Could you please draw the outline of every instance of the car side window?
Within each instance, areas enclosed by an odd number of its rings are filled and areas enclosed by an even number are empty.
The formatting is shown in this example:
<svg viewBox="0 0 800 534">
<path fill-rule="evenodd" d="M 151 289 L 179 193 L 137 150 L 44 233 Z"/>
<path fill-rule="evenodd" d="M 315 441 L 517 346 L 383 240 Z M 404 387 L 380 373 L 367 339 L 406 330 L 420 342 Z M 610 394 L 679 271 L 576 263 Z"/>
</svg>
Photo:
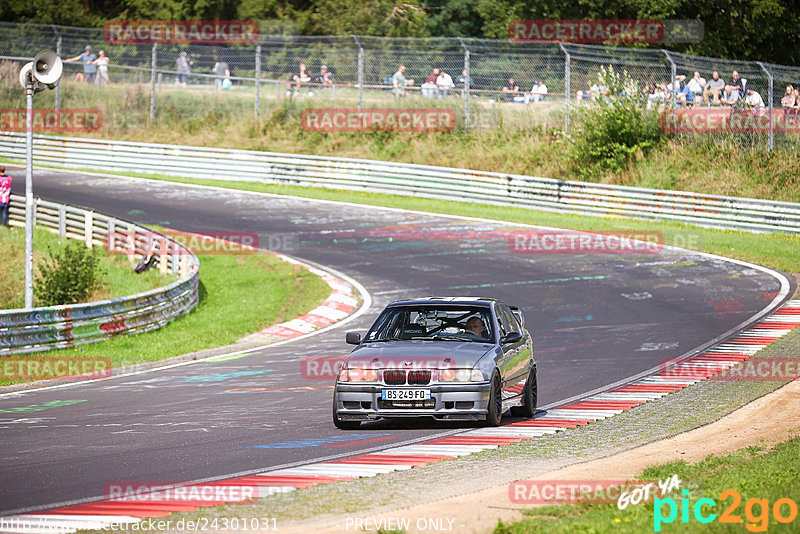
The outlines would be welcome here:
<svg viewBox="0 0 800 534">
<path fill-rule="evenodd" d="M 498 322 L 499 324 L 501 337 L 504 336 L 511 331 L 510 328 L 512 328 L 508 321 L 508 319 L 505 314 L 503 306 L 498 305 L 496 309 Z"/>
<path fill-rule="evenodd" d="M 522 329 L 516 317 L 510 309 L 504 306 L 504 314 L 506 317 L 511 331 L 519 332 L 522 333 Z"/>
</svg>

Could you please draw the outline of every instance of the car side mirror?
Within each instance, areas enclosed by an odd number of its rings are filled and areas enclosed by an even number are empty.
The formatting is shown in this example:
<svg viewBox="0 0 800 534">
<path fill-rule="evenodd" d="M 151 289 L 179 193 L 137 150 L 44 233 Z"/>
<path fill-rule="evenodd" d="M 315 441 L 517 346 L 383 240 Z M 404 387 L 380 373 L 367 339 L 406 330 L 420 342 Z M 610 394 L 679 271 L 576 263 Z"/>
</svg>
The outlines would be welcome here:
<svg viewBox="0 0 800 534">
<path fill-rule="evenodd" d="M 361 337 L 360 333 L 356 332 L 347 332 L 346 335 L 346 343 L 354 345 L 358 345 L 361 344 Z"/>
<path fill-rule="evenodd" d="M 511 332 L 507 334 L 502 338 L 502 344 L 511 344 L 520 342 L 524 338 L 520 332 Z"/>
</svg>

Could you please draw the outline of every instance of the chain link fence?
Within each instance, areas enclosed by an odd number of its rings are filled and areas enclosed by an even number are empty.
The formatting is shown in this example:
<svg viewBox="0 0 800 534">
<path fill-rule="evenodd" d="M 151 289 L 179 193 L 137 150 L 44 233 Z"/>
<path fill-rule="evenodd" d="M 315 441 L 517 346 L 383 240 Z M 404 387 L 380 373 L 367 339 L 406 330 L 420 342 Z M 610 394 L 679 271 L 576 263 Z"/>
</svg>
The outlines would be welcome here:
<svg viewBox="0 0 800 534">
<path fill-rule="evenodd" d="M 576 107 L 589 105 L 598 98 L 608 97 L 602 77 L 603 70 L 612 68 L 630 81 L 626 89 L 640 94 L 643 107 L 660 110 L 665 127 L 678 138 L 693 142 L 699 133 L 706 139 L 728 139 L 742 146 L 798 148 L 800 94 L 784 99 L 789 84 L 792 92 L 800 83 L 800 68 L 686 55 L 664 50 L 580 44 L 531 43 L 469 38 L 387 38 L 383 37 L 260 35 L 256 44 L 207 45 L 145 44 L 108 44 L 101 29 L 26 24 L 0 23 L 4 38 L 0 48 L 0 108 L 24 109 L 24 94 L 17 80 L 19 68 L 42 49 L 54 49 L 65 61 L 78 56 L 89 46 L 109 58 L 107 85 L 99 74 L 92 81 L 80 60 L 66 62 L 61 84 L 54 90 L 36 96 L 36 108 L 99 108 L 102 112 L 102 131 L 127 132 L 148 125 L 170 125 L 170 118 L 197 119 L 197 128 L 209 127 L 209 121 L 244 121 L 269 116 L 282 106 L 298 108 L 450 108 L 456 115 L 456 129 L 469 130 L 504 128 L 561 128 L 569 132 Z M 734 70 L 744 83 L 736 104 L 726 106 L 691 82 L 695 71 L 706 85 L 715 71 L 729 84 Z M 764 105 L 746 106 L 747 89 L 755 89 Z M 404 65 L 405 91 L 398 90 L 392 77 Z M 692 93 L 690 98 L 679 82 L 683 76 Z"/>
</svg>

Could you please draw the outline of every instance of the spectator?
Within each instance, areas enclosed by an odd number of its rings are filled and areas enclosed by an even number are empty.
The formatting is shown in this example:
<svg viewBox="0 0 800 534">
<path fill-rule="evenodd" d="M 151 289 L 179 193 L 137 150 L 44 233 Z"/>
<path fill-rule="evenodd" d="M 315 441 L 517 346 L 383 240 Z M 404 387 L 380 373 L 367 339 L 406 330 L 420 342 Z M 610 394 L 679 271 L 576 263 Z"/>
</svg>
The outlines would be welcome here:
<svg viewBox="0 0 800 534">
<path fill-rule="evenodd" d="M 643 90 L 643 94 L 647 100 L 646 109 L 651 110 L 655 107 L 657 107 L 663 102 L 665 98 L 664 91 L 661 87 L 656 85 L 655 83 L 651 83 L 648 87 Z"/>
<path fill-rule="evenodd" d="M 541 79 L 537 79 L 535 83 L 532 87 L 530 95 L 530 101 L 536 102 L 543 101 L 548 92 L 548 90 L 546 86 Z M 527 98 L 526 101 L 527 104 Z"/>
<path fill-rule="evenodd" d="M 578 90 L 576 93 L 576 99 L 578 103 L 582 100 L 588 100 L 593 99 L 593 89 L 597 88 L 597 84 L 592 84 L 588 90 Z"/>
<path fill-rule="evenodd" d="M 422 95 L 431 98 L 437 94 L 438 94 L 438 88 L 436 84 L 440 71 L 441 70 L 435 67 L 431 73 L 430 73 L 421 87 Z"/>
<path fill-rule="evenodd" d="M 739 73 L 736 71 L 732 71 L 732 78 L 730 84 L 738 93 L 739 98 L 745 97 L 744 85 L 744 81 L 739 77 Z"/>
<path fill-rule="evenodd" d="M 8 226 L 8 219 L 12 178 L 6 175 L 4 166 L 0 165 L 0 216 L 3 226 Z"/>
<path fill-rule="evenodd" d="M 230 72 L 229 65 L 223 60 L 218 60 L 212 68 L 212 71 L 215 76 L 215 90 L 218 91 L 223 88 L 223 84 L 224 80 L 230 80 Z"/>
<path fill-rule="evenodd" d="M 685 106 L 689 103 L 694 103 L 694 94 L 688 87 L 685 82 L 685 76 L 679 76 L 677 89 L 675 91 L 675 100 L 680 106 Z"/>
<path fill-rule="evenodd" d="M 94 83 L 97 71 L 97 67 L 94 62 L 97 58 L 97 56 L 91 52 L 91 46 L 87 45 L 84 52 L 77 56 L 64 60 L 66 62 L 74 62 L 80 60 L 83 65 L 83 80 L 87 83 Z"/>
<path fill-rule="evenodd" d="M 326 65 L 322 65 L 320 68 L 320 73 L 312 78 L 312 83 L 322 87 L 333 87 L 333 76 Z"/>
<path fill-rule="evenodd" d="M 603 79 L 602 75 L 598 75 L 597 81 L 590 87 L 590 94 L 592 100 L 597 100 L 598 97 L 604 96 L 608 94 L 608 89 Z"/>
<path fill-rule="evenodd" d="M 784 109 L 784 114 L 793 116 L 797 114 L 797 110 L 800 105 L 800 102 L 797 102 L 796 97 L 797 92 L 792 85 L 787 85 L 785 94 L 781 100 L 781 104 Z"/>
<path fill-rule="evenodd" d="M 466 69 L 463 69 L 461 76 L 459 76 L 456 82 L 456 87 L 460 89 L 465 89 L 467 82 L 467 74 Z M 470 89 L 474 88 L 473 78 L 470 76 L 468 80 Z"/>
<path fill-rule="evenodd" d="M 699 71 L 694 71 L 692 79 L 687 83 L 687 86 L 694 95 L 694 100 L 699 101 L 702 97 L 704 91 L 707 84 L 705 78 L 701 77 Z"/>
<path fill-rule="evenodd" d="M 794 89 L 792 85 L 787 85 L 785 93 L 781 100 L 782 107 L 787 108 L 791 108 L 794 104 Z"/>
<path fill-rule="evenodd" d="M 752 108 L 759 109 L 763 109 L 765 106 L 764 102 L 760 94 L 749 86 L 746 90 L 747 95 L 745 99 L 745 104 Z"/>
<path fill-rule="evenodd" d="M 454 87 L 454 84 L 451 76 L 445 72 L 446 71 L 441 70 L 437 78 L 436 84 L 438 89 L 437 93 L 440 99 L 448 96 L 448 92 Z"/>
<path fill-rule="evenodd" d="M 287 86 L 287 91 L 286 95 L 291 96 L 292 92 L 297 93 L 301 90 L 303 84 L 308 84 L 311 80 L 311 73 L 306 67 L 305 63 L 299 63 L 299 69 L 298 74 L 293 74 L 292 79 L 293 83 L 289 83 Z"/>
<path fill-rule="evenodd" d="M 109 83 L 108 68 L 109 62 L 109 58 L 105 55 L 104 50 L 100 50 L 97 59 L 93 61 L 97 68 L 97 85 L 103 87 Z"/>
<path fill-rule="evenodd" d="M 516 82 L 513 77 L 509 77 L 507 83 L 503 86 L 502 91 L 502 100 L 505 102 L 513 102 L 518 95 L 520 90 L 519 86 Z"/>
<path fill-rule="evenodd" d="M 186 51 L 181 51 L 175 63 L 176 73 L 176 84 L 186 89 L 188 76 L 191 73 L 191 67 L 193 66 L 194 62 L 190 60 Z"/>
<path fill-rule="evenodd" d="M 406 70 L 405 66 L 400 64 L 397 71 L 392 77 L 393 91 L 396 97 L 396 98 L 408 96 L 407 86 L 413 86 L 414 80 L 405 78 L 404 74 Z"/>
<path fill-rule="evenodd" d="M 703 102 L 708 104 L 711 99 L 715 105 L 720 105 L 720 96 L 726 86 L 724 79 L 720 79 L 718 71 L 714 71 L 712 75 L 712 79 L 707 82 L 705 90 L 703 92 Z"/>
<path fill-rule="evenodd" d="M 729 84 L 725 86 L 724 92 L 720 100 L 721 103 L 728 106 L 734 106 L 738 100 L 740 96 L 738 91 L 733 88 L 735 87 Z"/>
</svg>

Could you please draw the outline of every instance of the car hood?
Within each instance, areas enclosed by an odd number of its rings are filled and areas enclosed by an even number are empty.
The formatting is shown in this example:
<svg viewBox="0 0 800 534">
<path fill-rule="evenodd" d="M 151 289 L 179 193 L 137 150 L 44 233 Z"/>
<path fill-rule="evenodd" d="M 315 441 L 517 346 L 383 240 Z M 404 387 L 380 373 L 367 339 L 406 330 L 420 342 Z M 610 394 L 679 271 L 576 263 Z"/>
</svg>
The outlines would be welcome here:
<svg viewBox="0 0 800 534">
<path fill-rule="evenodd" d="M 488 352 L 493 351 L 494 345 L 488 343 L 466 342 L 421 341 L 395 341 L 391 342 L 365 343 L 356 348 L 350 355 L 347 362 L 348 367 L 359 366 L 365 366 L 375 368 L 400 368 L 408 366 L 420 368 L 472 368 Z"/>
</svg>

